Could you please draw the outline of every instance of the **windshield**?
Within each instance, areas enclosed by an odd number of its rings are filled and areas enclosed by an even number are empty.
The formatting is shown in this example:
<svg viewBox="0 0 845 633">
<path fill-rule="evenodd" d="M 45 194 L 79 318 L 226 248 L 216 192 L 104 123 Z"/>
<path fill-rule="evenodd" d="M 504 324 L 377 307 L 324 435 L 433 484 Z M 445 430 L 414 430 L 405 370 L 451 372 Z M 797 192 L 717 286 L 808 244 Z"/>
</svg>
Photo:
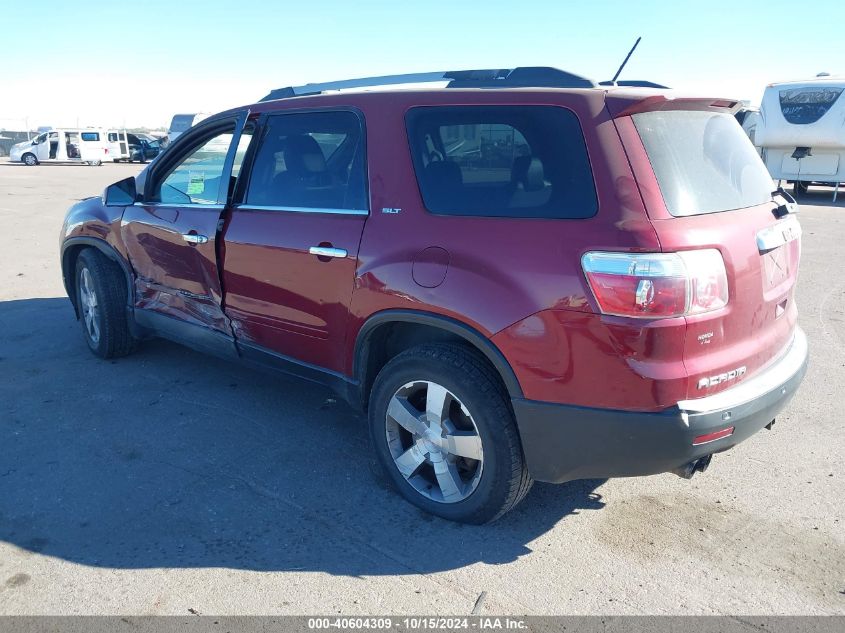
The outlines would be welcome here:
<svg viewBox="0 0 845 633">
<path fill-rule="evenodd" d="M 175 115 L 173 118 L 169 129 L 170 133 L 181 133 L 187 131 L 194 123 L 194 115 Z"/>
<path fill-rule="evenodd" d="M 734 117 L 728 114 L 705 111 L 678 111 L 649 112 L 633 115 L 634 122 L 647 152 L 668 211 L 675 216 L 689 216 L 750 207 L 771 201 L 772 179 L 750 141 Z"/>
</svg>

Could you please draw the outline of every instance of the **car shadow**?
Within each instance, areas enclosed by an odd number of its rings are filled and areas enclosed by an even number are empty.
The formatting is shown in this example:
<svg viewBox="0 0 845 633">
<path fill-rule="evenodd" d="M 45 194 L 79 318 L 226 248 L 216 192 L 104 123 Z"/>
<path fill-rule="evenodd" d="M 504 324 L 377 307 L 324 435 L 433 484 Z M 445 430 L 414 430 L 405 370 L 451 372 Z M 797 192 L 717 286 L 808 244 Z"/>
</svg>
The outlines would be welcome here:
<svg viewBox="0 0 845 633">
<path fill-rule="evenodd" d="M 86 565 L 113 568 L 223 567 L 266 571 L 305 570 L 352 576 L 436 572 L 478 563 L 501 564 L 531 554 L 533 540 L 582 511 L 602 509 L 601 479 L 535 487 L 520 507 L 490 526 L 474 527 L 449 523 L 420 512 L 393 492 L 371 458 L 364 421 L 322 387 L 213 359 L 163 341 L 147 341 L 130 357 L 108 362 L 89 353 L 67 298 L 0 301 L 0 539 L 21 549 Z"/>
<path fill-rule="evenodd" d="M 811 185 L 807 192 L 796 195 L 796 200 L 800 206 L 816 206 L 845 208 L 845 186 L 840 186 L 836 201 L 833 201 L 834 191 L 834 187 L 825 186 Z M 795 195 L 794 191 L 789 191 Z"/>
</svg>

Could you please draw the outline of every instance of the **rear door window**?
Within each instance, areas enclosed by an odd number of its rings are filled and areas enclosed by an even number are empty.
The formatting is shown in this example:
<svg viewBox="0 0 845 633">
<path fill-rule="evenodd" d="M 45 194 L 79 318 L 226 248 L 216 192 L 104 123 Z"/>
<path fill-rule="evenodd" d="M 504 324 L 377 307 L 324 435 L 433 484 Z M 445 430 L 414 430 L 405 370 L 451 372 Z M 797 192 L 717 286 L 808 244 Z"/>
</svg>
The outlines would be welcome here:
<svg viewBox="0 0 845 633">
<path fill-rule="evenodd" d="M 425 206 L 433 213 L 449 215 L 538 218 L 586 218 L 595 215 L 597 208 L 596 192 L 582 130 L 575 114 L 564 108 L 549 106 L 467 106 L 463 107 L 424 107 L 412 109 L 407 116 L 407 126 L 416 174 Z"/>
<path fill-rule="evenodd" d="M 707 111 L 677 111 L 648 112 L 633 115 L 634 122 L 648 155 L 668 211 L 675 216 L 689 216 L 744 208 L 766 203 L 772 199 L 773 184 L 772 179 L 751 142 L 732 115 Z"/>
<path fill-rule="evenodd" d="M 244 205 L 294 209 L 335 210 L 353 210 L 362 211 L 368 209 L 363 129 L 360 118 L 352 111 L 325 111 L 291 114 L 268 115 L 252 167 L 244 201 Z"/>
</svg>

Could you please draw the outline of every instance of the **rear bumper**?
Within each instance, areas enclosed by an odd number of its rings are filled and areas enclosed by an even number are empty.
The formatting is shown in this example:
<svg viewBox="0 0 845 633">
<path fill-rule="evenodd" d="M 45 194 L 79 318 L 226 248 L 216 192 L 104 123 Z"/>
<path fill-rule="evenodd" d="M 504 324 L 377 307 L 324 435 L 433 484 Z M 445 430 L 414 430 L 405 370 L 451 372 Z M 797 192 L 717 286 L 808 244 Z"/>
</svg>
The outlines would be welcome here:
<svg viewBox="0 0 845 633">
<path fill-rule="evenodd" d="M 795 394 L 805 374 L 809 357 L 806 335 L 798 328 L 786 353 L 768 369 L 735 387 L 708 397 L 680 402 L 675 406 L 660 412 L 636 412 L 578 407 L 513 398 L 513 406 L 529 471 L 535 480 L 557 483 L 578 479 L 648 475 L 670 471 L 701 457 L 726 450 L 746 439 L 770 423 Z M 734 433 L 721 439 L 694 445 L 694 439 L 734 426 Z"/>
</svg>

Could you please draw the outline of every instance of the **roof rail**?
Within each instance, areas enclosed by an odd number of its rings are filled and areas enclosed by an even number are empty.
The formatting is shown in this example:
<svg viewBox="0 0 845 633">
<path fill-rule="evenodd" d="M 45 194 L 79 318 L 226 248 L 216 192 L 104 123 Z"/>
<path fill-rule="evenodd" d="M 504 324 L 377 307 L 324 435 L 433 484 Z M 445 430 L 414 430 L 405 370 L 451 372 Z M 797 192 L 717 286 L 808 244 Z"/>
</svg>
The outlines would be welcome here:
<svg viewBox="0 0 845 633">
<path fill-rule="evenodd" d="M 488 69 L 419 73 L 383 76 L 286 87 L 273 90 L 260 101 L 265 101 L 337 91 L 372 89 L 393 86 L 400 86 L 412 87 L 416 84 L 443 83 L 445 88 L 511 88 L 516 87 L 593 88 L 597 85 L 587 78 L 554 68 L 546 67 L 519 67 L 512 69 Z"/>
<path fill-rule="evenodd" d="M 668 89 L 670 87 L 646 80 L 619 80 L 615 82 L 611 80 L 598 82 L 600 86 L 636 87 L 643 87 L 663 89 Z"/>
</svg>

